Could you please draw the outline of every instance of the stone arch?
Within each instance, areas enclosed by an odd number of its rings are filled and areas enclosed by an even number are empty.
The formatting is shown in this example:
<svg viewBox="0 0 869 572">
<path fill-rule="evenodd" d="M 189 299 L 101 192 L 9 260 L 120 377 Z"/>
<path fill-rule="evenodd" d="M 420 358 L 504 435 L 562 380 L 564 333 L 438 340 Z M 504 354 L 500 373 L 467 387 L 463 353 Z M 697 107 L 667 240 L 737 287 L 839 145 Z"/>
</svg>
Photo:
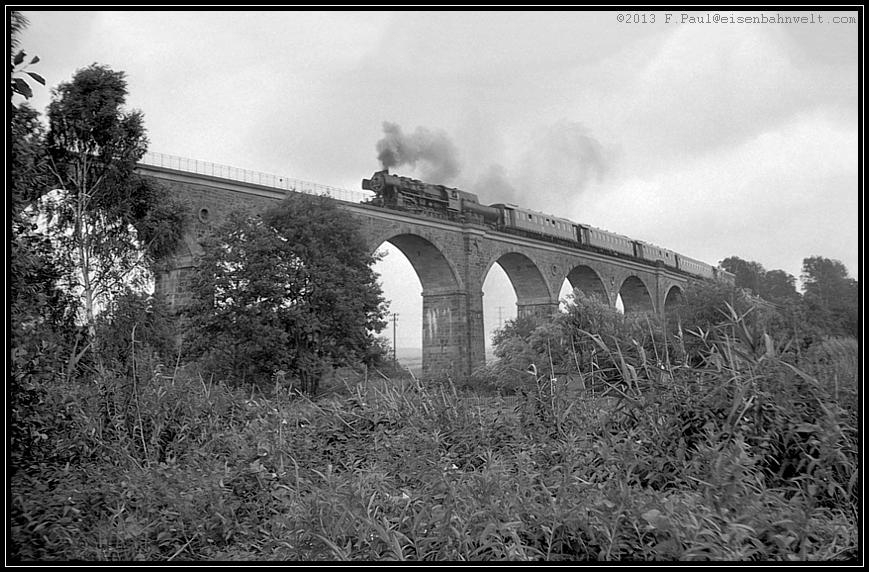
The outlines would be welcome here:
<svg viewBox="0 0 869 572">
<path fill-rule="evenodd" d="M 495 263 L 499 264 L 507 276 L 516 294 L 517 300 L 517 316 L 522 316 L 534 314 L 549 314 L 553 312 L 556 306 L 552 299 L 550 287 L 538 266 L 532 259 L 525 255 L 517 252 L 507 252 L 490 261 L 482 275 L 482 283 Z"/>
<path fill-rule="evenodd" d="M 679 285 L 673 284 L 667 291 L 664 301 L 664 311 L 665 315 L 671 315 L 676 313 L 681 305 L 684 303 L 684 291 Z"/>
<path fill-rule="evenodd" d="M 598 295 L 605 303 L 609 304 L 609 296 L 603 279 L 597 271 L 588 265 L 580 264 L 571 269 L 566 278 L 574 290 L 578 289 L 587 294 Z"/>
<path fill-rule="evenodd" d="M 376 249 L 385 242 L 392 244 L 407 258 L 417 275 L 422 286 L 422 375 L 429 376 L 446 372 L 451 375 L 471 370 L 470 334 L 468 320 L 468 300 L 458 270 L 445 254 L 445 250 L 423 236 L 406 232 L 399 232 L 388 236 L 376 244 Z"/>
<path fill-rule="evenodd" d="M 621 296 L 625 313 L 642 312 L 654 312 L 654 304 L 650 291 L 643 280 L 634 275 L 629 275 L 623 281 L 618 291 Z"/>
<path fill-rule="evenodd" d="M 444 254 L 441 248 L 422 236 L 409 233 L 401 233 L 380 240 L 375 246 L 374 252 L 385 242 L 389 242 L 404 254 L 414 269 L 423 287 L 423 295 L 435 293 L 456 292 L 462 289 L 462 282 L 456 269 L 453 264 Z"/>
</svg>

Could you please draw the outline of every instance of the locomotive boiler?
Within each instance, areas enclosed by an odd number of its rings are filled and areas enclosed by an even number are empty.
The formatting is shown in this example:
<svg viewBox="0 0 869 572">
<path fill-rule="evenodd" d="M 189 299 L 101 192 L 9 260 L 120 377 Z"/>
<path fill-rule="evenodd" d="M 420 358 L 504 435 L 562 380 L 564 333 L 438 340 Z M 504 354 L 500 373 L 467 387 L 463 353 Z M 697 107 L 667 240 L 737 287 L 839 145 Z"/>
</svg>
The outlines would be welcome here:
<svg viewBox="0 0 869 572">
<path fill-rule="evenodd" d="M 375 196 L 371 203 L 375 205 L 440 218 L 446 218 L 459 221 L 497 223 L 501 214 L 498 209 L 480 204 L 475 194 L 444 186 L 427 183 L 414 179 L 390 174 L 387 169 L 373 173 L 371 179 L 363 179 L 361 188 L 375 192 Z"/>
</svg>

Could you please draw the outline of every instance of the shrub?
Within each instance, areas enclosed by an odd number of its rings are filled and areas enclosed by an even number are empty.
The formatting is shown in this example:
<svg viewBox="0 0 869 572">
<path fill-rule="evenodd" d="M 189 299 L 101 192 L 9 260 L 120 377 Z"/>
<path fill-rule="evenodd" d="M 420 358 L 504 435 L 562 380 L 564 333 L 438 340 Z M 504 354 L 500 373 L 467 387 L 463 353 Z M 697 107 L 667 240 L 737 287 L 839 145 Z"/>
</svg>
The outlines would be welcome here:
<svg viewBox="0 0 869 572">
<path fill-rule="evenodd" d="M 637 381 L 637 376 L 655 378 L 660 377 L 660 369 L 676 350 L 666 339 L 663 327 L 656 316 L 647 314 L 632 314 L 626 316 L 596 296 L 590 296 L 576 289 L 567 312 L 556 316 L 548 323 L 538 318 L 522 318 L 509 322 L 494 336 L 495 352 L 498 361 L 477 371 L 475 375 L 484 384 L 495 387 L 507 394 L 534 387 L 538 374 L 550 379 L 574 380 L 574 385 L 605 391 L 614 383 Z"/>
<path fill-rule="evenodd" d="M 128 290 L 118 297 L 98 316 L 96 326 L 98 345 L 98 355 L 105 366 L 125 376 L 135 375 L 138 361 L 151 356 L 156 360 L 173 365 L 176 357 L 175 331 L 168 307 L 162 297 L 138 293 Z M 145 379 L 152 373 L 146 370 Z"/>
</svg>

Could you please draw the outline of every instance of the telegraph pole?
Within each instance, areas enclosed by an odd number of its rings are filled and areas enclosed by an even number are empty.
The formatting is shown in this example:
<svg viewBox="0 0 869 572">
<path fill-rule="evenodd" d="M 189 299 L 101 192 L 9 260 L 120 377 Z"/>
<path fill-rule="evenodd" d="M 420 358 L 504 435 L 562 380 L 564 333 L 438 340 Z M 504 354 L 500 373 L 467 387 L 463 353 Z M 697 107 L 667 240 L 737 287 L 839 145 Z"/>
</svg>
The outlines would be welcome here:
<svg viewBox="0 0 869 572">
<path fill-rule="evenodd" d="M 499 329 L 503 328 L 502 327 L 502 312 L 503 306 L 498 306 L 499 322 Z"/>
<path fill-rule="evenodd" d="M 393 313 L 393 360 L 395 365 L 397 365 L 396 351 L 397 347 L 397 339 L 396 335 L 397 325 L 397 321 L 398 313 Z"/>
</svg>

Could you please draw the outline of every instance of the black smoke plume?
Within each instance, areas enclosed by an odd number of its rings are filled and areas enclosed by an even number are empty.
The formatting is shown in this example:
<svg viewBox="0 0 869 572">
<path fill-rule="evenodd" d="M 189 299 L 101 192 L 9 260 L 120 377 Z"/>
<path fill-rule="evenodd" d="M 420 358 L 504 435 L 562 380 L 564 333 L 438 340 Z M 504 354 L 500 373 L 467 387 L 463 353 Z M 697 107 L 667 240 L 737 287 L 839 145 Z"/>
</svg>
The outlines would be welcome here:
<svg viewBox="0 0 869 572">
<path fill-rule="evenodd" d="M 384 137 L 377 142 L 378 159 L 384 169 L 403 166 L 408 166 L 415 169 L 419 163 L 419 177 L 428 182 L 446 184 L 455 179 L 460 170 L 456 147 L 443 131 L 433 132 L 423 127 L 417 127 L 416 131 L 410 134 L 404 134 L 400 126 L 390 122 L 383 122 Z"/>
</svg>

